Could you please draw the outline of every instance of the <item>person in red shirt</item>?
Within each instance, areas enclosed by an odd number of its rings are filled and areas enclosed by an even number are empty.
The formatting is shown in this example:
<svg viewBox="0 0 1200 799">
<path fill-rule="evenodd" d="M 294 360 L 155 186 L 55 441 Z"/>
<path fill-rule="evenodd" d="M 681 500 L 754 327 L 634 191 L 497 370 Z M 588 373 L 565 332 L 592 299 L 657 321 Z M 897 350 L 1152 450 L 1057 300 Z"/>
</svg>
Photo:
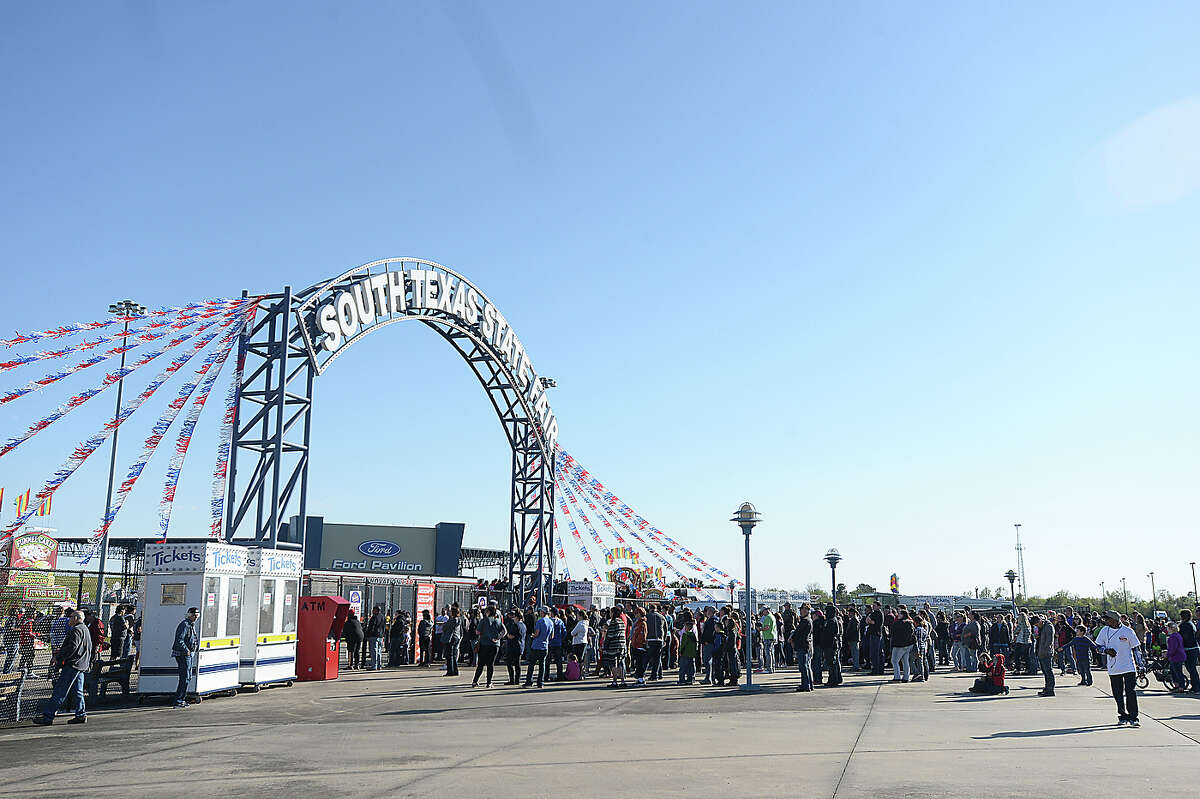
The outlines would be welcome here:
<svg viewBox="0 0 1200 799">
<path fill-rule="evenodd" d="M 31 607 L 26 609 L 20 624 L 19 643 L 20 659 L 18 665 L 18 671 L 32 672 L 35 655 L 35 643 L 38 639 L 35 633 L 34 626 L 36 618 L 36 611 Z"/>
<path fill-rule="evenodd" d="M 93 663 L 98 663 L 100 658 L 101 651 L 104 645 L 105 635 L 105 625 L 94 612 L 89 609 L 85 609 L 85 623 L 89 631 L 91 638 Z"/>
</svg>

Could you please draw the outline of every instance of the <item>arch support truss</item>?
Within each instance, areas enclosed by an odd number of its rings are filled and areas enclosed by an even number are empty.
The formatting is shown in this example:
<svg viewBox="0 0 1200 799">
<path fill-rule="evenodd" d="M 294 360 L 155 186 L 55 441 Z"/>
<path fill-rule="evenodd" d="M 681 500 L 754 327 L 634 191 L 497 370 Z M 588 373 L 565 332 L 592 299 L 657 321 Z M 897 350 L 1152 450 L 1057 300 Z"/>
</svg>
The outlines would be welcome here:
<svg viewBox="0 0 1200 799">
<path fill-rule="evenodd" d="M 269 546 L 299 548 L 303 547 L 314 383 L 342 352 L 368 334 L 396 322 L 414 320 L 433 328 L 463 358 L 486 392 L 512 449 L 509 574 L 514 590 L 543 599 L 548 576 L 554 573 L 552 540 L 556 422 L 546 396 L 547 381 L 538 376 L 512 327 L 485 294 L 456 272 L 427 260 L 404 258 L 371 262 L 294 294 L 290 289 L 265 297 L 260 307 L 264 316 L 245 334 L 248 359 L 237 411 L 227 490 L 226 540 L 247 539 Z"/>
</svg>

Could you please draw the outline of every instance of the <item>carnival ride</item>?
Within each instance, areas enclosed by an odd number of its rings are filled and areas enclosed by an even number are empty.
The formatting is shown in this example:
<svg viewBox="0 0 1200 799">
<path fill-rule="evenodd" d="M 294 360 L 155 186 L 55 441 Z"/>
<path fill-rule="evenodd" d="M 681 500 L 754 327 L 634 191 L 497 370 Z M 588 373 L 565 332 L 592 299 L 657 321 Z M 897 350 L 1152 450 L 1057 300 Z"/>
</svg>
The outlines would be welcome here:
<svg viewBox="0 0 1200 799">
<path fill-rule="evenodd" d="M 41 376 L 0 392 L 0 406 L 35 395 L 63 379 L 100 365 L 102 378 L 0 442 L 1 459 L 103 392 L 165 355 L 166 365 L 94 433 L 80 442 L 9 522 L 0 524 L 0 544 L 15 535 L 117 430 L 193 360 L 198 363 L 153 424 L 80 556 L 85 563 L 97 554 L 130 495 L 172 429 L 176 431 L 158 496 L 158 533 L 164 541 L 169 534 L 176 492 L 199 419 L 227 363 L 231 361 L 211 478 L 209 536 L 222 541 L 295 548 L 302 547 L 314 382 L 346 348 L 367 334 L 397 321 L 416 320 L 434 329 L 462 356 L 487 392 L 513 450 L 511 521 L 508 574 L 514 589 L 541 594 L 553 576 L 604 581 L 606 576 L 636 575 L 639 584 L 666 589 L 670 585 L 688 587 L 704 599 L 715 599 L 709 588 L 740 586 L 739 582 L 642 517 L 557 443 L 557 424 L 545 392 L 554 382 L 537 376 L 515 332 L 484 293 L 459 274 L 431 261 L 407 258 L 372 261 L 302 291 L 201 301 L 0 338 L 0 351 L 27 346 L 49 346 L 27 354 L 0 354 L 0 374 L 52 361 L 57 367 Z M 582 559 L 572 564 L 558 532 L 562 520 Z M 254 459 L 248 478 L 238 483 L 237 453 Z M 235 538 L 241 528 L 251 536 Z"/>
</svg>

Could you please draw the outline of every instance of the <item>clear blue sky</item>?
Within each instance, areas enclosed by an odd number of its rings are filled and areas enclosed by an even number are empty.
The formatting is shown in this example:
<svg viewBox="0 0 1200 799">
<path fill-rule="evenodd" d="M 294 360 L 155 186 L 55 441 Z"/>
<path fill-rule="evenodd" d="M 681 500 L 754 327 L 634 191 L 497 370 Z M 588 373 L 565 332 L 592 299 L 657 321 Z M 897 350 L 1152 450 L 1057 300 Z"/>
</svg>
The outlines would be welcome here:
<svg viewBox="0 0 1200 799">
<path fill-rule="evenodd" d="M 740 568 L 740 537 L 726 520 L 739 501 L 753 499 L 768 518 L 755 539 L 758 584 L 797 587 L 829 575 L 820 555 L 839 546 L 845 582 L 884 586 L 894 570 L 906 592 L 950 592 L 998 584 L 1015 561 L 1011 523 L 1024 523 L 1030 589 L 1094 591 L 1123 577 L 1144 596 L 1152 568 L 1164 589 L 1190 591 L 1189 560 L 1197 560 L 1197 300 L 1200 295 L 1200 75 L 1195 4 L 1066 3 L 1026 8 L 685 4 L 162 4 L 6 5 L 1 12 L 0 253 L 8 296 L 4 331 L 102 317 L 109 301 L 129 296 L 151 306 L 308 284 L 374 258 L 405 255 L 436 259 L 473 278 L 513 322 L 540 373 L 553 376 L 562 444 L 645 516 L 730 572 Z M 411 524 L 465 520 L 471 544 L 507 545 L 508 452 L 489 405 L 465 367 L 429 330 L 397 325 L 362 342 L 318 382 L 311 509 L 335 521 Z M 0 486 L 34 485 L 101 422 L 112 401 L 107 395 L 0 462 Z M 204 529 L 216 412 L 210 407 L 181 488 L 174 533 L 194 536 Z M 58 494 L 53 522 L 66 534 L 94 529 L 104 504 L 105 451 Z M 150 533 L 167 453 L 161 452 L 113 530 L 118 536 Z M 0 408 L 0 432 L 9 436 L 95 377 Z M 154 414 L 141 413 L 122 440 L 122 464 L 133 456 Z M 0 376 L 3 387 L 37 376 L 29 368 Z"/>
</svg>

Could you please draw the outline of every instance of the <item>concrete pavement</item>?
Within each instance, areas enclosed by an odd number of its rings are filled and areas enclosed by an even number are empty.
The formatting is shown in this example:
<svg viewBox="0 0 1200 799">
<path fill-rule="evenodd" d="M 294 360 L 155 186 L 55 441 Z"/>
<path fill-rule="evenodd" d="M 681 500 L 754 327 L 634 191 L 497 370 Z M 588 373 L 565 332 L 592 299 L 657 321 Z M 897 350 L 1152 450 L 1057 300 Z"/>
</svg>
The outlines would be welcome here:
<svg viewBox="0 0 1200 799">
<path fill-rule="evenodd" d="M 976 697 L 967 693 L 972 675 L 935 675 L 929 683 L 897 684 L 866 676 L 850 676 L 845 687 L 797 695 L 794 672 L 761 677 L 767 689 L 751 696 L 732 689 L 676 686 L 671 678 L 650 688 L 611 690 L 601 681 L 547 686 L 544 690 L 513 688 L 471 689 L 470 674 L 446 679 L 436 670 L 409 668 L 377 673 L 354 672 L 333 683 L 311 683 L 206 701 L 181 712 L 160 706 L 93 712 L 86 726 L 0 730 L 0 795 L 13 797 L 120 793 L 133 796 L 293 796 L 354 794 L 363 797 L 451 795 L 496 796 L 597 795 L 631 791 L 644 795 L 861 797 L 939 796 L 1069 797 L 1130 795 L 1131 790 L 1166 796 L 1194 795 L 1200 744 L 1200 701 L 1151 691 L 1142 695 L 1142 729 L 1115 728 L 1115 707 L 1101 673 L 1094 689 L 1061 682 L 1056 698 L 1037 698 L 1041 678 L 1016 678 L 1007 697 Z"/>
</svg>

